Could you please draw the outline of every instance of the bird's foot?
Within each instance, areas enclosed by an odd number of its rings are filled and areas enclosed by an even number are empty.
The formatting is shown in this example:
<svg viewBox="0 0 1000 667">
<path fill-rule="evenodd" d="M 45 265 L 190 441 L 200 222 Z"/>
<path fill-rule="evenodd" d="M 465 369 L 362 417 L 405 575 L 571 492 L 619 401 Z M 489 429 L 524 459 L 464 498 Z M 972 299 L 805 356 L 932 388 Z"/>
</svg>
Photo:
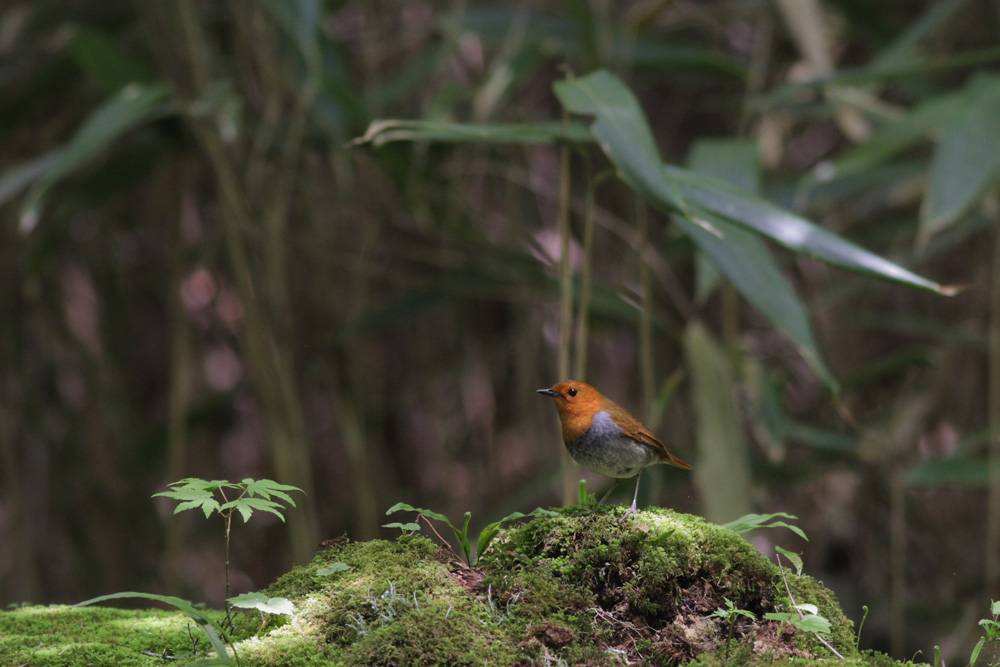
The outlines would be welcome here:
<svg viewBox="0 0 1000 667">
<path fill-rule="evenodd" d="M 619 520 L 619 523 L 624 523 L 630 517 L 635 517 L 637 513 L 637 509 L 634 501 L 633 503 L 625 513 Z"/>
</svg>

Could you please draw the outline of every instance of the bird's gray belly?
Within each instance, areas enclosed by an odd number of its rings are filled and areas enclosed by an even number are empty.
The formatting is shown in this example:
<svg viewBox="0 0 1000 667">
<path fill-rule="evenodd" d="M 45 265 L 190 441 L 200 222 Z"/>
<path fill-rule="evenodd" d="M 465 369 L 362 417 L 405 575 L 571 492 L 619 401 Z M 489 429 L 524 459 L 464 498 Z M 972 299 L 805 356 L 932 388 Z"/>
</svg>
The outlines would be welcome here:
<svg viewBox="0 0 1000 667">
<path fill-rule="evenodd" d="M 605 412 L 598 412 L 593 419 L 591 428 L 580 438 L 574 442 L 567 444 L 567 449 L 574 460 L 582 466 L 594 472 L 616 478 L 626 478 L 634 476 L 647 466 L 660 461 L 652 449 L 624 435 Z"/>
</svg>

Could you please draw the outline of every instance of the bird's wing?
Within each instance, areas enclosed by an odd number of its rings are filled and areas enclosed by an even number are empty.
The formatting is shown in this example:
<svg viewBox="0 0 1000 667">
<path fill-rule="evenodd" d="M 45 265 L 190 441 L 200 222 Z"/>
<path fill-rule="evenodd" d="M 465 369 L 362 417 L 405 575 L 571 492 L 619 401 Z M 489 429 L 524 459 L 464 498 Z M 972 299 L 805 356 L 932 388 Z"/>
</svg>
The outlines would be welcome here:
<svg viewBox="0 0 1000 667">
<path fill-rule="evenodd" d="M 626 434 L 633 439 L 652 448 L 660 457 L 663 463 L 684 469 L 691 469 L 692 466 L 669 452 L 663 443 L 644 427 L 640 427 L 632 430 Z"/>
</svg>

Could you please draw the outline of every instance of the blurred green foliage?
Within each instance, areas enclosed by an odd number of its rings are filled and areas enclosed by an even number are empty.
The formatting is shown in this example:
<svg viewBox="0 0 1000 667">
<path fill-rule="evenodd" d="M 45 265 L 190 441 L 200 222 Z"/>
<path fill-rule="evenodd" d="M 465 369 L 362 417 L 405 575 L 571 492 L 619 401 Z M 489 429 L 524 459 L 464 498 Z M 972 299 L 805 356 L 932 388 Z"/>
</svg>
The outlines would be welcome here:
<svg viewBox="0 0 1000 667">
<path fill-rule="evenodd" d="M 805 558 L 850 608 L 872 607 L 869 640 L 899 657 L 940 642 L 955 660 L 977 640 L 961 613 L 1000 584 L 1000 237 L 997 233 L 1000 131 L 996 6 L 986 0 L 774 2 L 377 3 L 306 0 L 121 3 L 10 2 L 0 15 L 0 137 L 0 323 L 0 601 L 62 601 L 113 590 L 162 588 L 210 600 L 223 572 L 183 564 L 212 561 L 211 534 L 196 523 L 167 520 L 146 497 L 170 479 L 272 477 L 304 489 L 307 499 L 286 526 L 262 520 L 244 553 L 266 554 L 235 574 L 234 586 L 257 589 L 329 535 L 374 536 L 382 510 L 403 497 L 453 513 L 469 508 L 486 522 L 557 498 L 559 434 L 532 389 L 554 383 L 566 358 L 606 394 L 646 417 L 683 457 L 723 462 L 688 480 L 660 470 L 644 501 L 676 507 L 732 519 L 746 511 L 793 511 L 811 537 Z M 740 443 L 711 441 L 720 424 L 743 432 Z"/>
</svg>

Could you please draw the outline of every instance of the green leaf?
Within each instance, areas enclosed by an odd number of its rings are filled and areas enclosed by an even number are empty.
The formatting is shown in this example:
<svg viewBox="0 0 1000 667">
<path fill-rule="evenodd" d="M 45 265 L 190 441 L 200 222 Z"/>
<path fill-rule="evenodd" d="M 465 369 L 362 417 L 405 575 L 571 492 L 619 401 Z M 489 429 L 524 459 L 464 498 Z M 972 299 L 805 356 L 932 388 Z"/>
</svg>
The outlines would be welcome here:
<svg viewBox="0 0 1000 667">
<path fill-rule="evenodd" d="M 786 550 L 779 546 L 775 545 L 775 551 L 782 555 L 792 563 L 796 570 L 797 575 L 801 576 L 803 568 L 803 562 L 801 556 L 797 553 Z"/>
<path fill-rule="evenodd" d="M 341 562 L 336 562 L 326 567 L 319 568 L 315 571 L 317 575 L 322 576 L 330 575 L 344 571 L 349 570 L 350 566 Z"/>
<path fill-rule="evenodd" d="M 946 485 L 971 486 L 986 486 L 989 482 L 988 466 L 983 461 L 955 458 L 947 459 L 933 459 L 916 464 L 905 473 L 904 479 L 908 485 L 916 487 L 930 487 Z"/>
<path fill-rule="evenodd" d="M 756 141 L 745 139 L 713 139 L 697 139 L 691 148 L 687 166 L 697 173 L 709 175 L 724 181 L 745 192 L 756 193 L 761 189 L 762 176 L 759 161 L 757 157 L 758 151 Z"/>
<path fill-rule="evenodd" d="M 719 178 L 741 189 L 755 194 L 760 192 L 761 174 L 755 141 L 743 139 L 700 139 L 695 141 L 688 156 L 687 166 L 696 172 Z M 697 254 L 695 299 L 697 303 L 704 304 L 719 285 L 721 276 L 714 263 L 707 260 L 703 251 Z"/>
<path fill-rule="evenodd" d="M 863 174 L 870 180 L 872 170 L 884 164 L 896 156 L 928 139 L 938 129 L 947 125 L 948 120 L 960 111 L 964 101 L 958 93 L 937 95 L 918 105 L 901 117 L 885 124 L 866 142 L 843 153 L 831 162 L 825 164 L 825 170 L 813 170 L 801 180 L 800 189 L 807 191 L 822 184 Z"/>
<path fill-rule="evenodd" d="M 220 510 L 220 504 L 212 498 L 202 500 L 194 500 L 180 503 L 174 510 L 174 515 L 184 511 L 196 508 L 200 508 L 204 513 L 206 519 L 210 517 L 212 512 Z"/>
<path fill-rule="evenodd" d="M 294 507 L 295 503 L 293 499 L 288 492 L 294 491 L 304 493 L 300 488 L 291 485 L 281 484 L 270 479 L 255 480 L 251 478 L 246 478 L 241 481 L 248 496 L 260 496 L 266 499 L 269 499 L 273 496 Z"/>
<path fill-rule="evenodd" d="M 67 176 L 102 153 L 112 142 L 126 132 L 138 126 L 166 116 L 176 111 L 166 84 L 147 85 L 139 84 L 130 84 L 101 104 L 83 123 L 46 172 L 35 183 L 29 193 L 21 213 L 20 230 L 28 234 L 36 225 L 49 190 Z"/>
<path fill-rule="evenodd" d="M 281 510 L 281 505 L 275 502 L 261 498 L 256 498 L 244 497 L 224 504 L 221 508 L 222 510 L 233 509 L 239 512 L 245 524 L 255 511 L 259 510 L 275 514 L 282 522 L 286 521 Z"/>
<path fill-rule="evenodd" d="M 224 631 L 214 622 L 197 609 L 189 602 L 178 597 L 134 592 L 121 592 L 100 596 L 78 603 L 73 606 L 85 606 L 109 600 L 139 598 L 157 601 L 173 606 L 188 616 L 205 633 L 218 656 L 209 660 L 218 661 L 212 664 L 227 665 L 234 664 L 228 655 L 225 644 L 220 636 L 225 636 Z"/>
<path fill-rule="evenodd" d="M 406 523 L 392 522 L 394 523 L 383 524 L 382 527 L 385 528 L 398 528 L 402 531 L 418 531 L 421 529 L 419 524 L 412 522 Z"/>
<path fill-rule="evenodd" d="M 0 205 L 5 204 L 23 190 L 39 179 L 52 169 L 54 165 L 62 160 L 63 149 L 56 149 L 4 172 L 0 178 Z"/>
<path fill-rule="evenodd" d="M 975 646 L 971 654 L 969 662 L 970 667 L 974 667 L 977 661 L 981 651 L 985 643 L 987 637 L 981 637 Z"/>
<path fill-rule="evenodd" d="M 420 508 L 417 508 L 405 503 L 400 502 L 389 509 L 386 513 L 387 515 L 397 511 L 412 511 L 445 523 L 452 531 L 459 545 L 463 558 L 467 564 L 472 565 L 471 554 L 471 543 L 468 537 L 468 529 L 471 518 L 471 512 L 466 512 L 464 516 L 465 520 L 461 530 L 455 527 L 445 515 Z"/>
<path fill-rule="evenodd" d="M 864 249 L 822 228 L 791 212 L 760 198 L 740 192 L 721 181 L 705 176 L 698 176 L 677 167 L 665 166 L 665 171 L 674 188 L 682 194 L 687 204 L 696 214 L 713 213 L 770 238 L 788 249 L 854 272 L 918 289 L 950 296 L 958 292 L 958 288 L 945 286 L 923 278 L 896 264 Z"/>
<path fill-rule="evenodd" d="M 989 619 L 979 619 L 978 624 L 989 632 L 991 630 L 995 632 L 997 628 L 1000 628 L 1000 624 L 996 621 Z"/>
<path fill-rule="evenodd" d="M 581 506 L 585 505 L 588 499 L 587 488 L 587 483 L 586 479 L 580 479 L 578 485 L 577 504 Z"/>
<path fill-rule="evenodd" d="M 386 511 L 386 515 L 399 511 L 411 511 L 442 522 L 446 524 L 450 528 L 457 533 L 457 530 L 446 516 L 442 514 L 421 508 L 417 508 L 405 503 L 399 502 Z"/>
<path fill-rule="evenodd" d="M 810 326 L 808 313 L 782 274 L 769 250 L 758 236 L 714 214 L 702 212 L 702 218 L 712 226 L 713 232 L 679 214 L 674 218 L 683 231 L 691 238 L 720 273 L 782 333 L 792 342 L 817 375 L 836 394 L 838 385 L 822 358 Z"/>
<path fill-rule="evenodd" d="M 557 516 L 556 512 L 538 507 L 527 514 L 516 511 L 504 517 L 498 521 L 487 525 L 480 533 L 477 543 L 477 559 L 481 556 L 488 547 L 490 543 L 503 525 L 519 519 L 540 516 Z M 585 488 L 585 481 L 581 480 L 582 481 L 584 497 L 586 493 Z"/>
<path fill-rule="evenodd" d="M 477 559 L 481 557 L 492 540 L 499 531 L 500 529 L 500 522 L 493 522 L 495 523 L 488 524 L 481 532 L 477 541 L 477 550 L 476 548 Z"/>
<path fill-rule="evenodd" d="M 737 534 L 742 534 L 758 528 L 784 527 L 790 530 L 807 541 L 808 537 L 799 527 L 780 521 L 772 520 L 777 517 L 794 520 L 798 517 L 782 512 L 763 514 L 750 513 L 722 525 L 722 527 Z"/>
<path fill-rule="evenodd" d="M 167 497 L 178 500 L 204 500 L 213 498 L 214 491 L 195 485 L 174 486 L 170 490 L 153 494 L 153 497 Z"/>
<path fill-rule="evenodd" d="M 292 616 L 295 608 L 293 603 L 286 598 L 280 597 L 268 597 L 266 594 L 257 592 L 243 594 L 228 599 L 228 602 L 234 607 L 245 609 L 256 609 L 264 613 L 284 615 Z"/>
<path fill-rule="evenodd" d="M 597 71 L 587 76 L 554 84 L 557 96 L 567 111 L 595 116 L 591 130 L 602 149 L 615 166 L 621 178 L 655 206 L 683 215 L 695 224 L 712 214 L 770 238 L 793 251 L 809 255 L 836 266 L 911 287 L 950 295 L 957 290 L 930 281 L 843 239 L 791 212 L 733 187 L 718 179 L 662 164 L 651 132 L 635 96 L 621 80 L 606 71 Z"/>
<path fill-rule="evenodd" d="M 814 615 L 810 614 L 805 616 L 801 619 L 796 620 L 792 619 L 792 623 L 798 630 L 817 634 L 829 634 L 831 631 L 831 625 L 829 620 L 822 616 Z"/>
<path fill-rule="evenodd" d="M 757 616 L 751 611 L 736 608 L 734 603 L 728 598 L 724 598 L 726 609 L 720 608 L 708 616 L 711 617 L 719 617 L 727 620 L 734 615 L 741 615 L 755 621 Z"/>
<path fill-rule="evenodd" d="M 519 124 L 471 123 L 416 120 L 375 120 L 370 123 L 364 135 L 353 140 L 350 145 L 372 144 L 376 148 L 388 143 L 399 141 L 427 141 L 453 143 L 492 143 L 525 145 L 536 144 L 548 144 L 559 141 L 582 143 L 591 141 L 592 137 L 587 127 L 579 123 L 540 122 Z"/>
<path fill-rule="evenodd" d="M 963 92 L 964 104 L 948 121 L 931 164 L 926 196 L 921 211 L 920 232 L 923 237 L 936 233 L 953 224 L 973 207 L 984 195 L 1000 181 L 1000 91 L 1000 75 L 982 74 L 973 79 Z"/>
<path fill-rule="evenodd" d="M 647 538 L 645 541 L 649 546 L 654 546 L 666 540 L 676 532 L 675 529 L 671 528 L 651 538 Z"/>
<path fill-rule="evenodd" d="M 468 529 L 471 518 L 471 511 L 466 511 L 464 515 L 464 522 L 462 530 L 453 529 L 455 536 L 458 541 L 464 557 L 467 564 L 471 565 L 471 543 L 468 537 Z"/>
<path fill-rule="evenodd" d="M 595 116 L 591 132 L 603 151 L 615 166 L 620 177 L 640 194 L 656 205 L 671 211 L 684 211 L 684 204 L 673 190 L 670 182 L 665 178 L 653 135 L 634 95 L 618 78 L 603 69 L 583 77 L 554 83 L 554 90 L 564 108 L 569 112 Z"/>
</svg>

